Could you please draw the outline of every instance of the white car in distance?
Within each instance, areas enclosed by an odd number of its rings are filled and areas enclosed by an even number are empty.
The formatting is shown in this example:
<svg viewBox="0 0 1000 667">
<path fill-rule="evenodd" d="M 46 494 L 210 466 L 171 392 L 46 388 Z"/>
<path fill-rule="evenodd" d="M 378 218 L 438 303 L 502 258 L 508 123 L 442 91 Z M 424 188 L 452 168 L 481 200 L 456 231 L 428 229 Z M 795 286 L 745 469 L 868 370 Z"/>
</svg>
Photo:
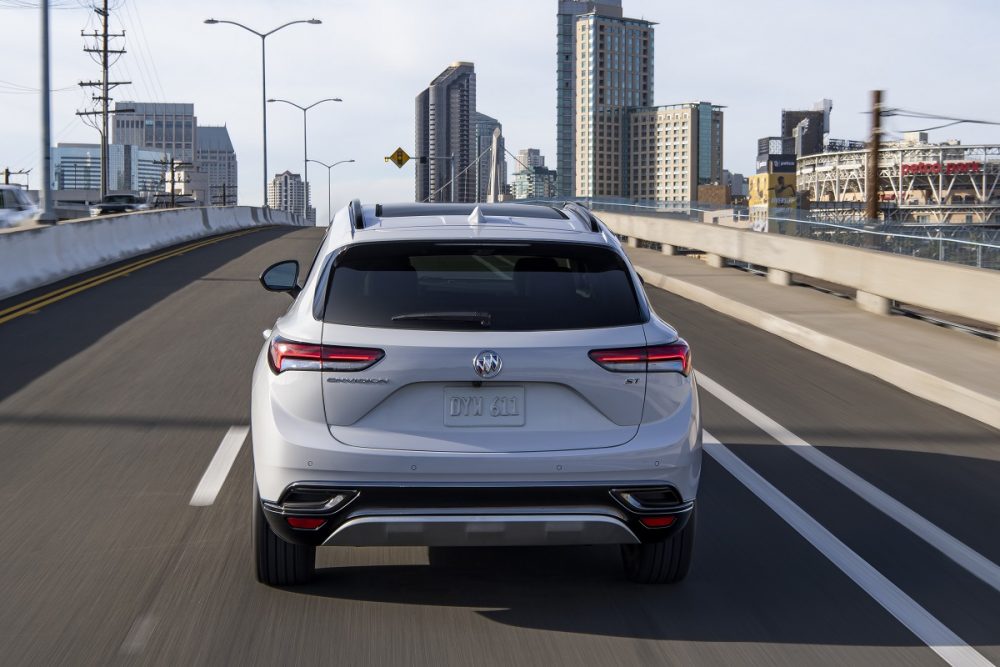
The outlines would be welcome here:
<svg viewBox="0 0 1000 667">
<path fill-rule="evenodd" d="M 32 220 L 38 214 L 38 207 L 30 198 L 25 190 L 16 185 L 0 184 L 0 228 L 16 226 Z"/>
</svg>

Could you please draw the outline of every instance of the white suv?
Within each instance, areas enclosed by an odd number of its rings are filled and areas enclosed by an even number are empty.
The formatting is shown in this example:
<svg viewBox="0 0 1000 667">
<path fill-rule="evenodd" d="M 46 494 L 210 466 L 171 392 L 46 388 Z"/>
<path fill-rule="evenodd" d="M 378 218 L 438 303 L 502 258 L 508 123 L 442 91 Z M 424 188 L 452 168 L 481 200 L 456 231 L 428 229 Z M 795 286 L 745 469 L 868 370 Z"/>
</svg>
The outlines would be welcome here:
<svg viewBox="0 0 1000 667">
<path fill-rule="evenodd" d="M 573 203 L 560 207 L 518 204 L 401 204 L 366 206 L 355 200 L 335 217 L 311 267 L 300 284 L 297 261 L 277 262 L 260 276 L 266 290 L 288 292 L 295 301 L 267 335 L 253 375 L 252 422 L 254 468 L 253 539 L 258 580 L 271 585 L 303 584 L 313 575 L 316 546 L 428 545 L 447 546 L 620 544 L 626 576 L 634 581 L 664 583 L 683 579 L 690 564 L 695 528 L 695 500 L 701 465 L 700 411 L 688 345 L 653 312 L 618 239 L 588 209 Z"/>
</svg>

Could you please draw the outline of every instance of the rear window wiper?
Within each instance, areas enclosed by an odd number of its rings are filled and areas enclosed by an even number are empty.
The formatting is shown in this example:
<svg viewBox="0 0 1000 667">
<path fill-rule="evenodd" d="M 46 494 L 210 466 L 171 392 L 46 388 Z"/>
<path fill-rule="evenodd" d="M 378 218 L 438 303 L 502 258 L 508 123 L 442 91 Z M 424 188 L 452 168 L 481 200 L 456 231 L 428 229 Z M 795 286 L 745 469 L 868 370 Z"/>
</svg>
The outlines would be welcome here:
<svg viewBox="0 0 1000 667">
<path fill-rule="evenodd" d="M 392 321 L 421 321 L 454 322 L 477 324 L 484 328 L 490 328 L 492 320 L 492 315 L 487 312 L 465 311 L 447 311 L 445 312 L 428 312 L 408 313 L 396 315 L 391 318 Z"/>
</svg>

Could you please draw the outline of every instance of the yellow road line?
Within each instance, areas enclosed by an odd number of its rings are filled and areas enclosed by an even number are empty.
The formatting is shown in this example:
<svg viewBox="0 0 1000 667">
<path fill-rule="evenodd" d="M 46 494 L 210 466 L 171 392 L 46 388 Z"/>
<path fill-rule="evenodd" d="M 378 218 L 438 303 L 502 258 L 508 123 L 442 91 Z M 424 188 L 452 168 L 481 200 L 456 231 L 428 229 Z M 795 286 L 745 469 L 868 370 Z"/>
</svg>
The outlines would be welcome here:
<svg viewBox="0 0 1000 667">
<path fill-rule="evenodd" d="M 228 233 L 185 245 L 117 268 L 107 272 L 58 289 L 14 305 L 0 311 L 0 325 L 78 293 L 135 271 L 196 249 L 222 241 L 245 235 L 257 231 L 262 228 L 254 228 Z"/>
<path fill-rule="evenodd" d="M 143 266 L 152 258 L 148 257 L 144 259 L 134 262 L 130 264 L 121 266 L 108 272 L 63 287 L 53 291 L 14 305 L 0 311 L 0 317 L 6 314 L 48 299 L 58 294 L 72 290 L 80 286 L 96 282 L 109 275 L 116 275 L 122 272 L 130 271 Z M 204 245 L 203 241 L 198 242 L 184 247 L 190 249 Z"/>
</svg>

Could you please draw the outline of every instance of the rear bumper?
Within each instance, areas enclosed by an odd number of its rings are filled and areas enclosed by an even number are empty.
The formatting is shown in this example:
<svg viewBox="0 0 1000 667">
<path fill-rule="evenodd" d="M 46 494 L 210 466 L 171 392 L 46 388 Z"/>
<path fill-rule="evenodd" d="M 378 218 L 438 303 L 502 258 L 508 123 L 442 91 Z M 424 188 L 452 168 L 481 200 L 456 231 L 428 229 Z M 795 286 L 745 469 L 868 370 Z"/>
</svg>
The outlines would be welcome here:
<svg viewBox="0 0 1000 667">
<path fill-rule="evenodd" d="M 550 486 L 512 486 L 508 485 L 452 486 L 346 485 L 342 483 L 319 484 L 313 482 L 289 486 L 278 501 L 260 501 L 271 528 L 286 541 L 299 544 L 349 546 L 502 546 L 651 543 L 665 540 L 685 526 L 694 507 L 694 501 L 683 501 L 675 489 L 659 484 L 618 486 L 609 484 Z M 663 498 L 653 507 L 638 506 L 632 500 L 637 489 Z M 301 519 L 309 520 L 309 528 L 295 527 L 291 524 Z M 649 528 L 645 522 L 665 524 Z"/>
<path fill-rule="evenodd" d="M 368 448 L 345 445 L 331 436 L 322 401 L 316 399 L 321 377 L 317 374 L 287 372 L 275 377 L 266 364 L 266 345 L 262 348 L 254 374 L 251 413 L 254 472 L 261 499 L 278 504 L 287 490 L 295 485 L 337 485 L 348 488 L 373 487 L 464 487 L 498 485 L 535 488 L 542 486 L 617 486 L 637 484 L 667 485 L 675 488 L 684 501 L 696 498 L 702 458 L 701 423 L 696 390 L 682 409 L 669 414 L 659 414 L 660 407 L 654 400 L 647 403 L 648 418 L 629 442 L 615 447 L 517 452 L 463 452 Z"/>
</svg>

